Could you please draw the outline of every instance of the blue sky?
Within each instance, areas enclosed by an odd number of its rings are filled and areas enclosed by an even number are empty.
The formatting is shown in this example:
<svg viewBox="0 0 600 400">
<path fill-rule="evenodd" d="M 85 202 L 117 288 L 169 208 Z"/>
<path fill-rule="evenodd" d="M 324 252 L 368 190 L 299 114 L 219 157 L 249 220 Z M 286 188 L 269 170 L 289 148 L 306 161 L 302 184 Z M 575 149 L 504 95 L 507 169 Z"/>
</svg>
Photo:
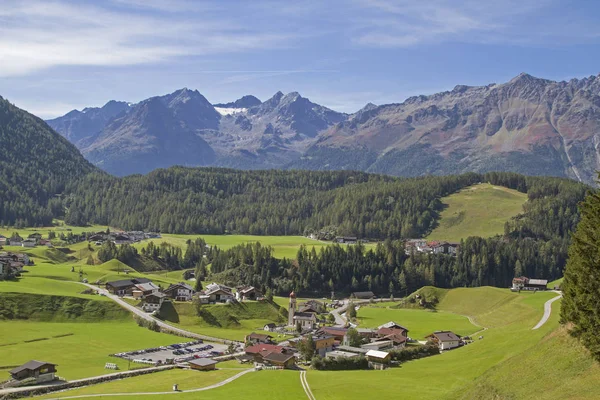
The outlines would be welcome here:
<svg viewBox="0 0 600 400">
<path fill-rule="evenodd" d="M 457 84 L 478 85 L 506 81 L 522 72 L 549 79 L 562 80 L 599 74 L 600 70 L 600 2 L 555 0 L 392 0 L 200 1 L 170 0 L 44 1 L 0 0 L 0 94 L 19 106 L 45 118 L 61 115 L 75 108 L 102 105 L 112 99 L 136 102 L 151 96 L 168 93 L 183 87 L 197 89 L 213 103 L 231 101 L 246 94 L 254 94 L 264 101 L 279 90 L 285 92 L 296 91 L 316 102 L 340 111 L 354 112 L 368 102 L 379 104 L 400 102 L 410 96 L 452 89 Z"/>
</svg>

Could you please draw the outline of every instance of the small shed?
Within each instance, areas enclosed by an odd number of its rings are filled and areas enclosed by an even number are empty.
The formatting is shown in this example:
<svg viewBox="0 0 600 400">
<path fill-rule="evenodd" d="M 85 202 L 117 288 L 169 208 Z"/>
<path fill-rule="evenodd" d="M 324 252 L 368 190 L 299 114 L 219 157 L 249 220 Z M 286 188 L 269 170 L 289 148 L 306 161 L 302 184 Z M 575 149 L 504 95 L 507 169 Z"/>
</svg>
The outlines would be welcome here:
<svg viewBox="0 0 600 400">
<path fill-rule="evenodd" d="M 376 369 L 386 369 L 391 360 L 391 356 L 390 353 L 381 351 L 373 350 L 369 350 L 366 354 L 367 359 L 371 368 Z"/>
<path fill-rule="evenodd" d="M 199 359 L 195 359 L 188 362 L 188 366 L 189 365 L 191 369 L 203 371 L 215 370 L 216 368 L 217 361 L 207 358 L 201 358 Z"/>
</svg>

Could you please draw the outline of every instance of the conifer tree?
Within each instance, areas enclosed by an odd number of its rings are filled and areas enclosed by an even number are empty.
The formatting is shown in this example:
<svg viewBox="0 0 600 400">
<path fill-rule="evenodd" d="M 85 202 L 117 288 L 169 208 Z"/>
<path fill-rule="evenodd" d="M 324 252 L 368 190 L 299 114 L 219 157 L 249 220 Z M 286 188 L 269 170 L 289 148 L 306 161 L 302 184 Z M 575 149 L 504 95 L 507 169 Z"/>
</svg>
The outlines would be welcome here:
<svg viewBox="0 0 600 400">
<path fill-rule="evenodd" d="M 561 307 L 561 323 L 571 323 L 570 333 L 581 341 L 590 351 L 595 358 L 600 361 L 600 337 L 598 333 L 600 329 L 600 317 L 597 312 L 600 307 L 600 248 L 600 194 L 596 192 L 588 194 L 587 198 L 580 206 L 581 219 L 573 236 L 573 240 L 569 250 L 569 257 L 564 276 L 564 281 L 562 285 L 564 298 Z"/>
</svg>

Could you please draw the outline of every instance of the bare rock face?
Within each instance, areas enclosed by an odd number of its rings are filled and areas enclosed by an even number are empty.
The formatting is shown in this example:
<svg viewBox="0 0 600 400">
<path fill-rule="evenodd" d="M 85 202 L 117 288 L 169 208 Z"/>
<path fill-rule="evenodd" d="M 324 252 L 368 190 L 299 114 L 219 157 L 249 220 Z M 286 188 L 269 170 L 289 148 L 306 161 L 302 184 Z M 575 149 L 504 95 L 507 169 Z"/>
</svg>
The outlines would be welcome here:
<svg viewBox="0 0 600 400">
<path fill-rule="evenodd" d="M 376 159 L 365 169 L 369 171 L 414 176 L 430 173 L 441 174 L 474 171 L 506 170 L 529 174 L 542 174 L 564 176 L 590 183 L 595 181 L 596 171 L 600 165 L 598 149 L 600 130 L 600 79 L 594 76 L 580 80 L 576 79 L 566 82 L 555 82 L 521 74 L 508 82 L 480 87 L 457 86 L 452 91 L 409 98 L 404 103 L 384 105 L 363 113 L 359 112 L 348 122 L 340 124 L 320 135 L 319 139 L 299 161 L 293 163 L 294 167 L 325 165 L 334 169 L 341 165 L 329 163 L 328 154 L 335 154 L 338 159 L 340 150 L 349 154 L 361 149 L 367 158 Z"/>
</svg>

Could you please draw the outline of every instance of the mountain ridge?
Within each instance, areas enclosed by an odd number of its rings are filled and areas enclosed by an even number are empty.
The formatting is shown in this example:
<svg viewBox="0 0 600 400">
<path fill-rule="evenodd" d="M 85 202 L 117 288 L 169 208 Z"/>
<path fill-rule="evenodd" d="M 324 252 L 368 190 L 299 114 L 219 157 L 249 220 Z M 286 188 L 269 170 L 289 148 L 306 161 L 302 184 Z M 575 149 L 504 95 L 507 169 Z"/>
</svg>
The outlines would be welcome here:
<svg viewBox="0 0 600 400">
<path fill-rule="evenodd" d="M 212 149 L 214 157 L 189 161 L 189 165 L 211 165 L 247 169 L 281 168 L 322 169 L 354 169 L 400 176 L 411 176 L 499 170 L 529 174 L 567 177 L 592 184 L 600 165 L 600 79 L 596 76 L 557 82 L 522 73 L 507 82 L 479 86 L 457 85 L 450 91 L 409 97 L 404 102 L 379 105 L 369 103 L 353 114 L 340 113 L 312 102 L 296 92 L 278 92 L 263 102 L 249 95 L 232 102 L 212 105 L 197 91 L 182 89 L 173 93 L 185 91 L 202 97 L 197 106 L 181 107 L 174 116 L 182 132 L 190 129 Z M 87 142 L 76 143 L 87 157 L 94 145 L 89 135 L 80 133 L 75 136 L 88 136 Z M 74 136 L 58 122 L 67 115 L 48 122 L 64 136 Z M 250 104 L 242 104 L 242 100 L 250 98 Z M 220 107 L 232 109 L 224 113 Z M 125 114 L 130 114 L 134 104 Z"/>
</svg>

